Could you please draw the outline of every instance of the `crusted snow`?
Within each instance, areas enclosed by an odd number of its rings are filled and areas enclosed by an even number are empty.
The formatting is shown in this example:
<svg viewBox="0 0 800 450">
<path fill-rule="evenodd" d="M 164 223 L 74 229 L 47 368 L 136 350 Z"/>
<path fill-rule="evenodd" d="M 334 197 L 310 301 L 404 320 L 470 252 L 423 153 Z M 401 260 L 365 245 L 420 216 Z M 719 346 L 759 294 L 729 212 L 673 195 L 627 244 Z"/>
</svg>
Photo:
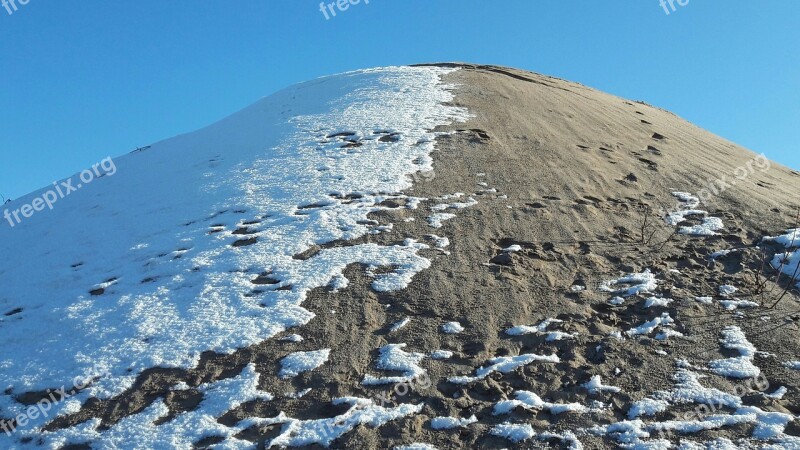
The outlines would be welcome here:
<svg viewBox="0 0 800 450">
<path fill-rule="evenodd" d="M 531 334 L 546 334 L 546 341 L 551 342 L 575 338 L 576 335 L 560 331 L 548 331 L 547 329 L 550 325 L 564 322 L 561 320 L 551 318 L 543 321 L 539 324 L 535 326 L 527 326 L 523 325 L 510 328 L 505 331 L 506 334 L 510 336 L 519 336 Z"/>
<path fill-rule="evenodd" d="M 657 288 L 657 281 L 654 274 L 653 275 L 648 268 L 643 273 L 635 273 L 629 274 L 615 280 L 607 281 L 602 284 L 600 288 L 601 290 L 612 293 L 617 296 L 628 297 L 643 293 L 649 293 L 653 291 Z"/>
<path fill-rule="evenodd" d="M 670 313 L 664 313 L 659 317 L 655 318 L 629 330 L 625 333 L 629 336 L 637 336 L 648 335 L 658 329 L 661 328 L 665 330 L 671 330 L 665 327 L 672 327 L 675 322 L 669 314 Z M 664 335 L 667 337 L 670 335 L 679 335 L 681 334 L 673 330 L 672 332 Z"/>
<path fill-rule="evenodd" d="M 281 360 L 281 369 L 278 376 L 285 379 L 295 377 L 305 372 L 311 371 L 320 367 L 329 359 L 330 353 L 330 349 L 324 349 L 315 351 L 291 353 Z"/>
<path fill-rule="evenodd" d="M 649 297 L 645 302 L 645 308 L 660 307 L 668 307 L 673 301 L 672 299 L 660 297 Z"/>
<path fill-rule="evenodd" d="M 604 392 L 618 393 L 622 391 L 620 388 L 603 384 L 601 376 L 595 374 L 588 382 L 583 385 L 591 394 L 598 394 Z"/>
<path fill-rule="evenodd" d="M 434 228 L 441 228 L 444 222 L 453 218 L 458 217 L 454 214 L 450 213 L 435 213 L 428 217 L 427 220 L 430 226 Z"/>
<path fill-rule="evenodd" d="M 568 404 L 546 402 L 540 398 L 537 394 L 527 391 L 517 391 L 515 394 L 515 400 L 510 400 L 502 401 L 496 404 L 493 411 L 494 415 L 498 415 L 509 414 L 515 409 L 519 407 L 536 410 L 544 410 L 556 415 L 569 412 L 575 412 L 579 413 L 588 412 L 590 408 L 578 403 L 566 403 Z"/>
<path fill-rule="evenodd" d="M 14 227 L 0 226 L 2 254 L 28 254 L 25 264 L 14 258 L 0 260 L 0 271 L 6 281 L 0 294 L 0 308 L 23 311 L 0 326 L 0 344 L 5 349 L 0 361 L 0 404 L 9 417 L 24 412 L 25 407 L 14 400 L 18 394 L 55 387 L 91 369 L 106 374 L 77 396 L 54 406 L 51 417 L 83 403 L 90 397 L 108 398 L 127 389 L 139 373 L 153 367 L 193 367 L 206 350 L 226 353 L 259 343 L 292 327 L 307 324 L 314 315 L 301 306 L 310 290 L 335 282 L 349 264 L 397 268 L 375 276 L 374 288 L 381 291 L 400 289 L 431 262 L 418 255 L 421 244 L 382 246 L 373 243 L 324 249 L 305 261 L 292 258 L 317 244 L 358 238 L 372 231 L 367 215 L 380 209 L 379 199 L 411 188 L 413 174 L 432 170 L 431 152 L 435 145 L 435 127 L 468 120 L 466 109 L 446 105 L 454 96 L 439 78 L 452 70 L 432 67 L 390 67 L 326 77 L 283 90 L 205 129 L 158 143 L 147 150 L 116 159 L 116 174 L 102 178 L 54 208 Z M 402 137 L 395 142 L 381 142 L 375 132 L 392 129 Z M 335 134 L 346 131 L 363 145 L 349 149 Z M 253 292 L 260 273 L 279 282 Z M 33 193 L 6 206 L 12 210 L 41 193 Z M 0 447 L 11 448 L 15 439 L 1 434 Z M 245 226 L 252 234 L 243 239 L 232 232 Z M 36 430 L 46 421 L 33 420 L 27 427 Z M 103 286 L 102 295 L 89 295 L 89 290 Z M 99 239 L 113 229 L 113 239 Z"/>
<path fill-rule="evenodd" d="M 311 420 L 300 420 L 289 417 L 283 413 L 274 418 L 251 418 L 240 422 L 237 426 L 244 429 L 254 426 L 266 426 L 278 424 L 283 424 L 280 434 L 267 443 L 266 448 L 279 447 L 299 447 L 317 444 L 328 447 L 337 439 L 361 425 L 377 428 L 391 421 L 420 413 L 425 405 L 402 404 L 390 409 L 376 405 L 374 400 L 351 397 L 346 397 L 333 400 L 333 405 L 350 405 L 350 409 L 341 415 L 332 418 Z M 252 442 L 248 448 L 252 448 Z"/>
<path fill-rule="evenodd" d="M 777 236 L 769 236 L 764 238 L 763 241 L 770 242 L 775 242 L 782 245 L 787 249 L 796 248 L 800 247 L 800 227 L 795 229 L 789 229 L 785 234 Z"/>
<path fill-rule="evenodd" d="M 407 317 L 395 323 L 391 326 L 390 331 L 392 333 L 396 332 L 408 325 L 411 321 L 411 318 Z"/>
<path fill-rule="evenodd" d="M 646 398 L 634 403 L 628 411 L 628 419 L 636 419 L 642 416 L 651 416 L 666 411 L 670 404 L 664 400 Z"/>
<path fill-rule="evenodd" d="M 452 351 L 442 350 L 437 350 L 431 353 L 431 359 L 438 360 L 445 360 L 450 358 L 454 355 Z"/>
<path fill-rule="evenodd" d="M 731 326 L 722 331 L 723 338 L 720 341 L 724 348 L 737 351 L 741 356 L 717 360 L 709 362 L 709 366 L 714 373 L 723 376 L 740 379 L 757 377 L 762 371 L 754 365 L 753 361 L 757 350 L 753 344 L 749 342 L 741 329 L 735 326 Z"/>
<path fill-rule="evenodd" d="M 793 370 L 800 370 L 800 361 L 788 361 L 790 362 L 785 362 L 784 365 L 786 367 Z"/>
<path fill-rule="evenodd" d="M 673 192 L 672 194 L 681 202 L 680 209 L 676 211 L 668 213 L 665 218 L 666 222 L 670 225 L 677 226 L 684 222 L 688 216 L 697 216 L 702 218 L 702 223 L 689 226 L 680 226 L 677 231 L 681 234 L 696 236 L 713 236 L 717 234 L 717 231 L 724 229 L 724 224 L 721 218 L 708 216 L 708 212 L 697 209 L 700 204 L 700 200 L 696 197 L 684 192 Z"/>
<path fill-rule="evenodd" d="M 520 442 L 532 438 L 537 435 L 530 424 L 501 424 L 496 426 L 495 426 L 490 430 L 490 434 L 507 439 L 513 442 Z"/>
<path fill-rule="evenodd" d="M 456 384 L 466 384 L 484 379 L 490 374 L 495 372 L 506 373 L 512 372 L 518 368 L 535 362 L 556 363 L 560 362 L 560 358 L 556 355 L 545 356 L 533 354 L 524 354 L 517 356 L 513 356 L 497 357 L 489 360 L 489 365 L 476 369 L 476 376 L 470 376 L 450 377 L 449 381 Z"/>
<path fill-rule="evenodd" d="M 427 371 L 418 365 L 427 356 L 421 353 L 410 353 L 403 351 L 407 344 L 388 344 L 380 349 L 379 356 L 376 366 L 379 370 L 403 372 L 402 376 L 377 377 L 367 374 L 362 383 L 364 385 L 380 385 L 407 382 L 424 375 Z"/>
<path fill-rule="evenodd" d="M 303 341 L 304 339 L 301 335 L 297 334 L 290 334 L 279 340 L 287 342 L 299 343 Z"/>
<path fill-rule="evenodd" d="M 436 447 L 426 443 L 412 443 L 414 444 L 403 445 L 394 447 L 394 450 L 437 450 Z"/>
<path fill-rule="evenodd" d="M 763 394 L 765 395 L 765 397 L 772 399 L 779 400 L 783 399 L 788 392 L 788 388 L 784 386 L 782 386 L 777 389 L 771 393 L 767 394 Z"/>
<path fill-rule="evenodd" d="M 239 426 L 229 427 L 216 422 L 219 417 L 245 403 L 256 400 L 272 401 L 273 396 L 258 389 L 259 375 L 251 363 L 239 376 L 209 384 L 203 385 L 198 388 L 205 396 L 197 409 L 179 414 L 175 418 L 160 425 L 154 423 L 169 416 L 170 410 L 160 399 L 140 413 L 122 419 L 108 429 L 102 429 L 100 420 L 94 419 L 71 428 L 52 432 L 35 433 L 31 432 L 22 432 L 21 437 L 41 437 L 45 442 L 45 448 L 58 448 L 72 444 L 83 444 L 88 441 L 92 443 L 92 448 L 127 448 L 152 449 L 193 448 L 194 443 L 204 438 L 213 436 L 222 437 L 229 448 L 247 448 L 247 442 L 238 440 L 234 437 L 246 428 Z"/>
<path fill-rule="evenodd" d="M 475 415 L 473 415 L 469 418 L 441 417 L 437 417 L 431 420 L 431 428 L 438 430 L 447 429 L 464 428 L 470 425 L 479 422 Z"/>
<path fill-rule="evenodd" d="M 442 331 L 447 334 L 457 334 L 462 332 L 466 329 L 458 322 L 452 321 L 453 322 L 448 322 L 442 325 Z"/>
<path fill-rule="evenodd" d="M 739 289 L 734 286 L 728 285 L 723 285 L 718 288 L 720 295 L 727 297 L 732 295 L 738 291 L 738 290 Z"/>
</svg>

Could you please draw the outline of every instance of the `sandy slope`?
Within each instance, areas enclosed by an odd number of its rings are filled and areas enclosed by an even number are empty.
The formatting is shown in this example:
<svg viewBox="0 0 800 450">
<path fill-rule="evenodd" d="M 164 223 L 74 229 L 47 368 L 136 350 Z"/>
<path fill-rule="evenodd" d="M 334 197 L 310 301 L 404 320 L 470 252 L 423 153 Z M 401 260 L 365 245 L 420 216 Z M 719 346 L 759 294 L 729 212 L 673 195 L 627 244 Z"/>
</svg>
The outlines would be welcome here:
<svg viewBox="0 0 800 450">
<path fill-rule="evenodd" d="M 456 131 L 439 138 L 434 154 L 434 174 L 419 175 L 410 194 L 430 199 L 414 210 L 387 203 L 392 208 L 372 216 L 381 223 L 395 223 L 393 230 L 357 241 L 387 244 L 434 234 L 449 239 L 449 246 L 420 252 L 433 261 L 432 267 L 417 275 L 406 290 L 388 293 L 375 293 L 363 267 L 352 265 L 345 272 L 351 284 L 337 293 L 317 288 L 304 306 L 317 317 L 296 332 L 306 337 L 302 343 L 269 341 L 228 355 L 207 355 L 195 370 L 149 370 L 131 391 L 114 400 L 91 403 L 80 412 L 51 424 L 51 430 L 96 417 L 111 425 L 162 397 L 175 414 L 195 408 L 200 396 L 195 390 L 175 392 L 169 386 L 180 380 L 192 386 L 235 376 L 251 361 L 262 375 L 260 388 L 277 396 L 271 402 L 249 402 L 219 420 L 228 425 L 248 416 L 273 417 L 282 411 L 299 419 L 328 418 L 342 413 L 348 408 L 331 405 L 331 399 L 344 396 L 389 400 L 386 404 L 425 403 L 421 413 L 375 428 L 360 426 L 333 443 L 332 448 L 361 449 L 427 443 L 441 449 L 472 448 L 559 448 L 566 444 L 558 439 L 517 443 L 489 434 L 491 428 L 502 423 L 531 424 L 536 432 L 575 433 L 586 448 L 616 448 L 621 444 L 614 437 L 579 433 L 591 427 L 624 421 L 634 401 L 673 388 L 677 359 L 687 360 L 703 376 L 702 384 L 732 394 L 744 381 L 709 373 L 708 362 L 737 355 L 718 345 L 724 327 L 737 324 L 761 353 L 753 361 L 769 384 L 768 393 L 783 385 L 789 392 L 778 401 L 753 392 L 745 396 L 743 404 L 794 415 L 800 414 L 800 373 L 781 364 L 798 358 L 797 296 L 790 294 L 772 311 L 762 307 L 744 311 L 741 318 L 719 306 L 718 286 L 737 285 L 742 298 L 768 305 L 778 299 L 779 287 L 768 281 L 764 295 L 754 295 L 753 275 L 762 268 L 762 255 L 754 247 L 763 236 L 779 234 L 793 225 L 800 203 L 800 175 L 694 126 L 668 112 L 643 104 L 620 99 L 571 82 L 506 68 L 464 65 L 445 79 L 457 85 L 455 105 L 467 107 L 475 118 L 442 131 Z M 711 237 L 676 236 L 662 215 L 680 207 L 672 191 L 698 193 L 713 180 L 733 181 L 740 167 L 748 176 L 703 203 L 702 208 L 723 220 L 726 229 Z M 362 385 L 365 374 L 388 375 L 375 367 L 379 347 L 405 342 L 407 352 L 453 351 L 451 360 L 422 360 L 429 377 L 414 381 L 408 393 L 392 385 L 372 387 Z M 469 375 L 492 358 L 524 354 L 559 355 L 560 363 L 537 362 L 463 386 L 447 378 Z M 492 414 L 496 403 L 513 398 L 516 391 L 532 391 L 547 401 L 597 407 L 598 411 L 560 414 L 517 408 L 507 415 Z M 656 274 L 658 288 L 616 306 L 608 304 L 613 295 L 600 289 L 604 282 L 647 269 Z M 332 348 L 330 361 L 322 368 L 288 381 L 278 378 L 279 360 L 291 352 Z M 686 336 L 659 341 L 654 336 L 615 338 L 608 335 L 629 330 L 667 312 L 675 321 L 673 328 Z M 545 334 L 510 336 L 504 332 L 513 326 L 538 324 L 549 317 L 564 320 L 547 329 L 573 334 L 573 338 L 548 342 Z M 470 199 L 478 200 L 436 230 L 428 225 L 432 205 Z M 752 423 L 682 436 L 684 441 L 705 442 L 719 438 L 750 439 Z M 479 423 L 455 430 L 433 430 L 429 419 L 439 416 L 467 418 L 474 414 Z M 241 436 L 261 445 L 277 435 L 281 426 L 252 427 Z M 680 420 L 697 405 L 678 405 L 647 420 Z M 591 394 L 583 385 L 596 375 L 621 391 Z M 645 299 L 656 295 L 674 300 L 666 307 L 643 308 Z M 459 334 L 442 333 L 442 324 L 457 320 L 465 329 Z M 714 262 L 709 256 L 713 251 L 743 248 Z M 300 399 L 282 397 L 281 393 L 313 389 Z M 800 436 L 800 426 L 794 423 L 785 428 L 788 435 Z M 466 194 L 458 200 L 434 200 L 454 192 Z M 391 326 L 407 317 L 409 324 L 391 333 Z M 703 296 L 715 297 L 709 306 L 694 299 Z M 665 437 L 678 444 L 679 434 L 667 433 Z M 215 443 L 214 438 L 198 443 L 198 447 Z M 514 244 L 520 251 L 502 252 Z"/>
</svg>

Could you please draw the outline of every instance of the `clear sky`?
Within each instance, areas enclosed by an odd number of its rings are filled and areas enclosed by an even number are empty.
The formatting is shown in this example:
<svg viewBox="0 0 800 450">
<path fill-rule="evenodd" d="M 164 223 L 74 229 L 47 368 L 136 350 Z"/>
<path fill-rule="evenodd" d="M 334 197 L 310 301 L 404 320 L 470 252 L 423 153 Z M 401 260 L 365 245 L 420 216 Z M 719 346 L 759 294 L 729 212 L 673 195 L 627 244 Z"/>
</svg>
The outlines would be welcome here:
<svg viewBox="0 0 800 450">
<path fill-rule="evenodd" d="M 320 76 L 367 67 L 438 61 L 465 61 L 513 66 L 576 81 L 614 94 L 664 107 L 715 133 L 800 170 L 797 136 L 800 125 L 800 1 L 691 0 L 667 14 L 657 0 L 516 0 L 494 1 L 460 0 L 368 0 L 326 19 L 317 0 L 162 1 L 85 0 L 75 1 L 15 0 L 17 11 L 0 7 L 0 194 L 15 198 L 85 169 L 105 157 L 121 155 L 141 146 L 207 125 L 285 86 Z"/>
</svg>

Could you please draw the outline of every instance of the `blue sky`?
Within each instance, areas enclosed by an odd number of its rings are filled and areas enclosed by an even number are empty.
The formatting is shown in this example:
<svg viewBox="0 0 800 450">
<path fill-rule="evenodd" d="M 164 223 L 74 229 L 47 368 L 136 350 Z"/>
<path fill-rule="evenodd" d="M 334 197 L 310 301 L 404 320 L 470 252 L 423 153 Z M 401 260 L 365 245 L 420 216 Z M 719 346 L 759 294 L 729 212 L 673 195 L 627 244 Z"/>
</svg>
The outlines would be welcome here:
<svg viewBox="0 0 800 450">
<path fill-rule="evenodd" d="M 15 198 L 86 168 L 108 156 L 118 156 L 141 146 L 207 125 L 285 86 L 316 77 L 364 67 L 456 60 L 513 66 L 577 81 L 614 94 L 664 107 L 715 133 L 800 170 L 796 136 L 800 115 L 800 61 L 798 57 L 800 1 L 691 1 L 667 15 L 657 0 L 596 1 L 536 0 L 477 1 L 473 0 L 369 0 L 326 20 L 316 0 L 169 1 L 139 0 L 30 1 L 24 6 L 17 1 L 12 15 L 0 6 L 0 194 Z"/>
</svg>

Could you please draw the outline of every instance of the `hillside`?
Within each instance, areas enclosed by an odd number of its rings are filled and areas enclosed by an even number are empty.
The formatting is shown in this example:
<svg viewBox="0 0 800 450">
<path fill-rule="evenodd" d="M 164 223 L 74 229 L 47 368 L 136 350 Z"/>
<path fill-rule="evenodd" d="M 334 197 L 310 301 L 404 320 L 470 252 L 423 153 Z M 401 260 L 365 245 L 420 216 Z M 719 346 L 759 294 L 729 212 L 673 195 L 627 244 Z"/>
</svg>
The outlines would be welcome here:
<svg viewBox="0 0 800 450">
<path fill-rule="evenodd" d="M 323 78 L 285 89 L 210 127 L 165 141 L 113 160 L 113 169 L 33 217 L 0 225 L 0 328 L 1 448 L 106 449 L 324 447 L 348 449 L 567 448 L 800 448 L 800 369 L 797 280 L 800 240 L 800 175 L 653 106 L 608 95 L 578 84 L 514 69 L 464 63 L 364 70 Z M 46 195 L 49 187 L 4 206 L 12 212 Z"/>
</svg>

